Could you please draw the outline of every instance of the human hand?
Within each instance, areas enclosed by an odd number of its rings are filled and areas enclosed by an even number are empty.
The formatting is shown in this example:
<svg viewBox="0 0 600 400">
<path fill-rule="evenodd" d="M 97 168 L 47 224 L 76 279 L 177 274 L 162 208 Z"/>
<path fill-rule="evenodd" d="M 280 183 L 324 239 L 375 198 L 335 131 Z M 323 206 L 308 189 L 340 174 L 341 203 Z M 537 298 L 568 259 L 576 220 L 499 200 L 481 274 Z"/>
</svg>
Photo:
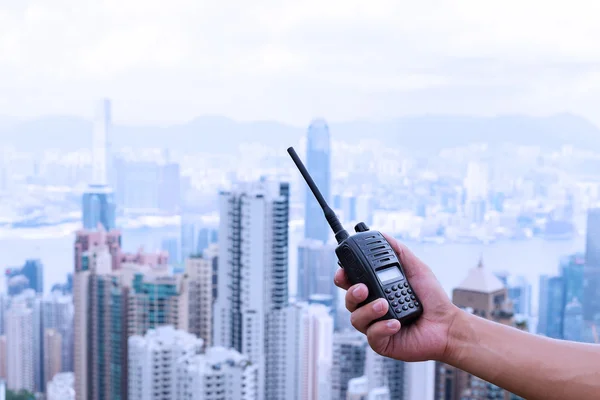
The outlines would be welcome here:
<svg viewBox="0 0 600 400">
<path fill-rule="evenodd" d="M 368 298 L 368 290 L 365 284 L 351 285 L 343 269 L 339 269 L 335 274 L 334 281 L 337 286 L 347 291 L 345 300 L 347 309 L 351 312 L 351 323 L 359 331 L 367 336 L 369 344 L 374 351 L 380 355 L 408 362 L 431 360 L 441 360 L 447 357 L 449 332 L 452 325 L 460 310 L 450 300 L 431 270 L 405 246 L 399 243 L 387 234 L 383 234 L 397 254 L 402 264 L 405 273 L 413 289 L 417 293 L 423 307 L 423 314 L 413 323 L 405 327 L 400 327 L 400 322 L 396 319 L 371 323 L 376 319 L 386 315 L 389 305 L 386 299 L 381 298 L 363 306 L 357 306 Z"/>
</svg>

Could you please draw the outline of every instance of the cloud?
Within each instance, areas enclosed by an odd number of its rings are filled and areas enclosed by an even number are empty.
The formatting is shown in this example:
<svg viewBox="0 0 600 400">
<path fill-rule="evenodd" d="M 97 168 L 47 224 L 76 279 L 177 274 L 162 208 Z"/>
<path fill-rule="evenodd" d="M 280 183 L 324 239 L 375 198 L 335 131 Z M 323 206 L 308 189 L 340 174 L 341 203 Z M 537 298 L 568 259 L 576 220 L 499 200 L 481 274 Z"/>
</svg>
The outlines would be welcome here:
<svg viewBox="0 0 600 400">
<path fill-rule="evenodd" d="M 567 110 L 595 117 L 588 102 L 600 100 L 600 84 L 597 71 L 600 64 L 600 47 L 595 42 L 600 33 L 595 17 L 600 14 L 600 3 L 593 1 L 552 2 L 530 1 L 425 0 L 420 2 L 381 0 L 278 1 L 274 0 L 241 1 L 155 0 L 4 0 L 0 6 L 0 109 L 9 114 L 34 115 L 55 112 L 89 114 L 93 98 L 107 94 L 114 99 L 116 118 L 124 121 L 179 120 L 206 113 L 217 113 L 245 119 L 275 118 L 300 123 L 317 114 L 336 119 L 394 116 L 407 112 L 453 112 L 459 109 L 471 113 L 522 112 L 544 113 Z"/>
</svg>

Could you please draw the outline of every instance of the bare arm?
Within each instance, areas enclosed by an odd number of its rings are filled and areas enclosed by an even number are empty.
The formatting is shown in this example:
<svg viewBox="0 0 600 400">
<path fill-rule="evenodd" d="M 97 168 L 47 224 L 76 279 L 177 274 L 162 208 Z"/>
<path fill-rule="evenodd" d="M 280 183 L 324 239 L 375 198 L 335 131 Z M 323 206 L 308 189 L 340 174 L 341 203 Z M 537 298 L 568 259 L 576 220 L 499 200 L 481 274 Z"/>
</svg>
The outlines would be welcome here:
<svg viewBox="0 0 600 400">
<path fill-rule="evenodd" d="M 583 400 L 600 398 L 600 346 L 595 345 L 556 340 L 530 334 L 511 327 L 492 322 L 459 310 L 449 330 L 448 351 L 441 361 L 468 372 L 529 400 L 577 399 Z"/>
<path fill-rule="evenodd" d="M 414 361 L 437 360 L 458 368 L 529 400 L 600 400 L 600 345 L 586 344 L 555 340 L 531 334 L 472 315 L 460 309 L 452 303 L 427 265 L 420 260 L 407 248 L 386 235 L 388 240 L 398 254 L 415 291 L 420 294 L 421 301 L 424 306 L 424 313 L 414 324 L 403 326 L 396 320 L 373 322 L 386 314 L 388 307 L 387 300 L 379 299 L 369 304 L 358 307 L 368 297 L 368 289 L 364 284 L 351 285 L 342 269 L 338 270 L 334 280 L 339 287 L 347 290 L 346 306 L 351 312 L 351 322 L 355 328 L 366 335 L 373 350 L 384 356 L 410 362 Z"/>
</svg>

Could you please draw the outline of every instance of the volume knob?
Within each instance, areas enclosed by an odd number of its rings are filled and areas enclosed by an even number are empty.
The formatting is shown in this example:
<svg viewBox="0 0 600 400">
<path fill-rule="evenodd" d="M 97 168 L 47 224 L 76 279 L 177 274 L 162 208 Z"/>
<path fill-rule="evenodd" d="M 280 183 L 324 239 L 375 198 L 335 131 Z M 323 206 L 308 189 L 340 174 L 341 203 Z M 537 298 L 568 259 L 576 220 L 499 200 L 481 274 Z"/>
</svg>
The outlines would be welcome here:
<svg viewBox="0 0 600 400">
<path fill-rule="evenodd" d="M 358 232 L 362 232 L 369 231 L 369 227 L 363 222 L 359 222 L 355 227 L 355 231 Z"/>
</svg>

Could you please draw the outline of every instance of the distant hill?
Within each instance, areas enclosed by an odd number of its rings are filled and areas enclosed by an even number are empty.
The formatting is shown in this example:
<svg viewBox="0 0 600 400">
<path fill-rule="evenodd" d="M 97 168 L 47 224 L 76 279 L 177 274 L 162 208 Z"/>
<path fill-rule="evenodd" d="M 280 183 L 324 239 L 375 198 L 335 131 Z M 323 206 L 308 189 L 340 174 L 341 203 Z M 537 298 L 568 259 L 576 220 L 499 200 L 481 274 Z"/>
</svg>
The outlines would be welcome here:
<svg viewBox="0 0 600 400">
<path fill-rule="evenodd" d="M 546 148 L 557 148 L 566 144 L 600 151 L 600 130 L 584 118 L 570 114 L 559 114 L 547 117 L 534 117 L 515 115 L 490 117 L 427 115 L 401 118 L 382 122 L 359 121 L 329 124 L 333 138 L 351 142 L 366 138 L 382 140 L 389 144 L 425 152 L 434 151 L 444 147 L 463 145 L 475 142 L 486 142 L 492 146 L 507 142 L 524 145 L 539 145 Z M 173 149 L 228 153 L 240 142 L 258 142 L 284 147 L 294 144 L 305 133 L 306 127 L 296 127 L 276 122 L 239 122 L 223 117 L 200 117 L 186 123 L 167 126 L 131 126 L 117 125 L 113 127 L 113 145 L 117 147 L 126 146 L 163 147 Z M 64 116 L 55 116 L 0 124 L 0 143 L 11 144 L 22 150 L 38 150 L 50 148 L 72 150 L 91 146 L 92 122 L 81 118 Z"/>
</svg>

